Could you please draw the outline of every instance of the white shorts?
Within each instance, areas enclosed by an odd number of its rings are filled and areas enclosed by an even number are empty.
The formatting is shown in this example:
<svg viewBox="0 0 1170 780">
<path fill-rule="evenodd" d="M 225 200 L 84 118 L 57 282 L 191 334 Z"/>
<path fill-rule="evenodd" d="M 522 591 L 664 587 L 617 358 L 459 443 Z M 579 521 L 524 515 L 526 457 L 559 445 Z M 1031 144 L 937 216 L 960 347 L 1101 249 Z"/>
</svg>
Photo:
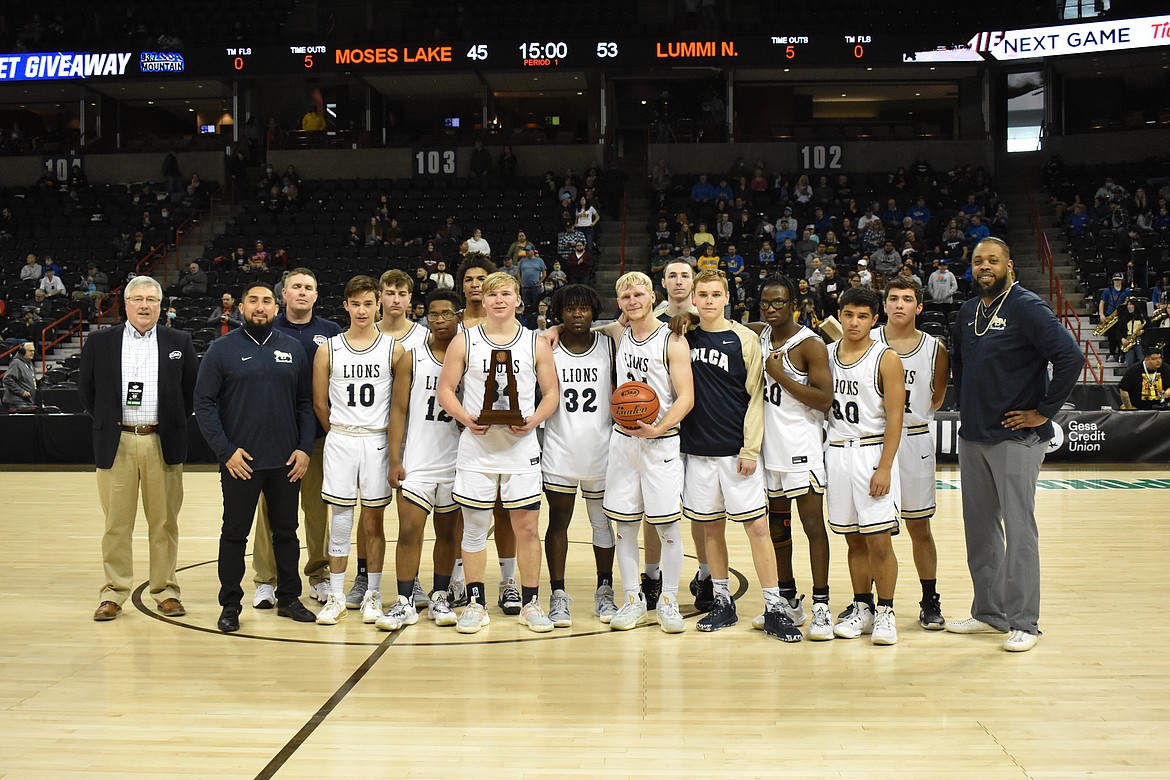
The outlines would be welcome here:
<svg viewBox="0 0 1170 780">
<path fill-rule="evenodd" d="M 541 475 L 539 471 L 534 471 L 515 474 L 471 471 L 466 470 L 457 470 L 453 488 L 453 499 L 461 506 L 470 509 L 490 510 L 495 507 L 497 496 L 506 510 L 539 508 L 541 501 Z"/>
<path fill-rule="evenodd" d="M 726 519 L 736 522 L 750 522 L 766 515 L 767 505 L 763 468 L 758 465 L 752 475 L 744 476 L 737 472 L 738 456 L 709 457 L 688 455 L 686 459 L 683 499 L 683 514 L 687 519 L 697 522 L 711 522 Z"/>
<path fill-rule="evenodd" d="M 583 499 L 599 500 L 604 497 L 606 486 L 605 477 L 595 478 L 586 478 L 566 477 L 553 474 L 543 473 L 543 486 L 545 491 L 575 495 L 579 486 Z"/>
<path fill-rule="evenodd" d="M 827 516 L 830 529 L 839 534 L 857 533 L 870 534 L 888 531 L 897 534 L 899 527 L 900 486 L 897 458 L 892 468 L 890 490 L 884 497 L 872 498 L 869 494 L 870 480 L 880 461 L 882 448 L 880 444 L 861 446 L 855 442 L 853 446 L 830 446 L 826 455 L 828 484 L 827 495 Z"/>
<path fill-rule="evenodd" d="M 340 506 L 357 506 L 360 492 L 361 505 L 369 507 L 383 507 L 392 502 L 392 492 L 388 480 L 389 463 L 386 437 L 384 433 L 380 435 L 353 435 L 334 430 L 326 434 L 323 452 L 323 478 L 320 496 L 325 503 Z"/>
<path fill-rule="evenodd" d="M 681 502 L 684 478 L 684 464 L 679 450 L 680 444 L 678 435 L 646 440 L 613 431 L 611 435 L 603 508 L 606 515 L 615 522 L 638 522 L 643 519 L 652 524 L 662 524 L 679 521 L 682 511 Z"/>
<path fill-rule="evenodd" d="M 824 495 L 827 482 L 825 469 L 822 467 L 811 470 L 786 472 L 767 469 L 765 475 L 767 494 L 770 499 L 777 498 L 796 499 L 810 492 Z"/>
<path fill-rule="evenodd" d="M 903 432 L 897 459 L 899 463 L 901 494 L 901 518 L 908 521 L 929 519 L 935 514 L 936 500 L 936 455 L 935 440 L 928 429 L 910 434 Z"/>
<path fill-rule="evenodd" d="M 408 478 L 401 483 L 399 490 L 400 497 L 423 509 L 428 513 L 444 514 L 456 511 L 458 506 L 453 497 L 453 481 L 437 482 Z"/>
</svg>

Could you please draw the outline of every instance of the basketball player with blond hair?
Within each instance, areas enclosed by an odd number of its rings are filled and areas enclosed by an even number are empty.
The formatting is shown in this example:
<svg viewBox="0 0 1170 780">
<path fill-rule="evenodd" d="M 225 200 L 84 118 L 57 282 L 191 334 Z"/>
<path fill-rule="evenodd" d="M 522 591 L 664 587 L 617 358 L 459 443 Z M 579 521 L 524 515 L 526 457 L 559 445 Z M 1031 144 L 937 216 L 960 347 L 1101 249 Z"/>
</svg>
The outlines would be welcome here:
<svg viewBox="0 0 1170 780">
<path fill-rule="evenodd" d="M 559 401 L 559 389 L 550 343 L 520 325 L 515 316 L 521 293 L 516 278 L 498 271 L 485 279 L 482 289 L 486 321 L 465 331 L 450 343 L 438 383 L 438 401 L 445 411 L 466 429 L 460 434 L 453 494 L 463 511 L 464 527 L 462 550 L 470 602 L 455 625 L 459 633 L 475 633 L 490 622 L 486 607 L 484 580 L 486 542 L 497 495 L 509 513 L 516 534 L 523 603 L 518 620 L 532 631 L 542 633 L 554 629 L 551 621 L 544 613 L 539 600 L 541 553 L 538 525 L 541 487 L 540 446 L 535 429 L 556 411 Z M 508 409 L 506 390 L 510 377 L 514 380 L 522 425 L 483 424 L 478 419 L 485 408 Z M 486 396 L 489 375 L 495 375 L 496 398 Z M 497 360 L 510 354 L 511 371 Z M 536 390 L 539 385 L 542 401 L 536 406 Z M 456 393 L 462 383 L 462 402 Z"/>
<path fill-rule="evenodd" d="M 618 343 L 615 353 L 616 383 L 636 381 L 648 384 L 658 396 L 659 412 L 653 423 L 639 421 L 637 428 L 629 429 L 615 424 L 611 434 L 606 475 L 606 491 L 603 505 L 606 515 L 617 523 L 616 553 L 624 595 L 619 611 L 608 623 L 613 630 L 629 630 L 647 621 L 647 603 L 640 587 L 638 533 L 643 518 L 653 525 L 662 544 L 662 595 L 657 606 L 658 624 L 665 633 L 679 633 L 686 629 L 678 604 L 678 588 L 682 570 L 681 501 L 684 473 L 679 443 L 679 424 L 695 405 L 690 358 L 685 339 L 671 332 L 666 324 L 656 319 L 653 310 L 655 295 L 651 278 L 639 272 L 630 272 L 616 280 L 617 302 L 628 325 L 613 323 L 601 329 Z"/>
</svg>

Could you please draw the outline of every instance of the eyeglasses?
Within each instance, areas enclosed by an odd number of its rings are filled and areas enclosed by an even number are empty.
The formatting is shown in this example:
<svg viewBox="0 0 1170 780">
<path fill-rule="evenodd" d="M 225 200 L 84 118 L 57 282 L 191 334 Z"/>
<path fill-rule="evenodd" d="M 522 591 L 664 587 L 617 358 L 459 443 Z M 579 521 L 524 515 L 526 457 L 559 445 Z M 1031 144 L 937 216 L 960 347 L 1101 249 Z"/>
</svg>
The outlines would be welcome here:
<svg viewBox="0 0 1170 780">
<path fill-rule="evenodd" d="M 428 312 L 426 316 L 428 321 L 439 322 L 444 322 L 452 320 L 457 317 L 457 313 L 453 311 L 441 311 L 443 312 L 434 313 Z"/>
<path fill-rule="evenodd" d="M 772 310 L 778 310 L 783 308 L 792 302 L 788 299 L 779 299 L 775 300 L 761 300 L 760 304 L 761 310 L 765 311 Z"/>
<path fill-rule="evenodd" d="M 134 305 L 143 305 L 141 304 L 157 305 L 161 303 L 161 299 L 157 297 L 147 296 L 136 296 L 125 299 L 130 303 Z"/>
</svg>

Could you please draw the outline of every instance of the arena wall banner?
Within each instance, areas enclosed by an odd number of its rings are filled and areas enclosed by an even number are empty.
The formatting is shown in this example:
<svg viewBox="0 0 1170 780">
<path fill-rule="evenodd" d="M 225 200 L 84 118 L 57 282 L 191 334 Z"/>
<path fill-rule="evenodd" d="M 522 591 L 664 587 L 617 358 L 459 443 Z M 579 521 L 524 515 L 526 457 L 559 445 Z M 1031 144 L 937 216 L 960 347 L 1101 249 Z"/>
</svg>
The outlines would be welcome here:
<svg viewBox="0 0 1170 780">
<path fill-rule="evenodd" d="M 1053 420 L 1055 435 L 1049 447 L 1045 462 L 1162 463 L 1170 461 L 1170 411 L 1142 411 L 1124 412 L 1102 410 L 1059 412 Z M 939 461 L 957 461 L 958 431 L 961 425 L 957 412 L 939 412 L 933 427 Z"/>
</svg>

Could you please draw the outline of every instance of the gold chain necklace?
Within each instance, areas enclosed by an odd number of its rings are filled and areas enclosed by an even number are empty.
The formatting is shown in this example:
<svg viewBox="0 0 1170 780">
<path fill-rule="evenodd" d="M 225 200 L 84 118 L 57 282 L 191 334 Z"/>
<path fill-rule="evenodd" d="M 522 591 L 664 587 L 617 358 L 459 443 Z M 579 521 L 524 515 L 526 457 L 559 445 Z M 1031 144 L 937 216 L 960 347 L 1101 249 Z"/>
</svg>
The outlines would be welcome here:
<svg viewBox="0 0 1170 780">
<path fill-rule="evenodd" d="M 997 318 L 999 312 L 1010 293 L 1012 288 L 1008 287 L 999 303 L 988 317 L 987 306 L 981 300 L 977 306 L 974 325 L 974 333 L 976 337 L 980 337 L 986 334 L 991 325 Z M 982 332 L 979 331 L 978 322 L 981 311 L 987 320 Z"/>
</svg>

